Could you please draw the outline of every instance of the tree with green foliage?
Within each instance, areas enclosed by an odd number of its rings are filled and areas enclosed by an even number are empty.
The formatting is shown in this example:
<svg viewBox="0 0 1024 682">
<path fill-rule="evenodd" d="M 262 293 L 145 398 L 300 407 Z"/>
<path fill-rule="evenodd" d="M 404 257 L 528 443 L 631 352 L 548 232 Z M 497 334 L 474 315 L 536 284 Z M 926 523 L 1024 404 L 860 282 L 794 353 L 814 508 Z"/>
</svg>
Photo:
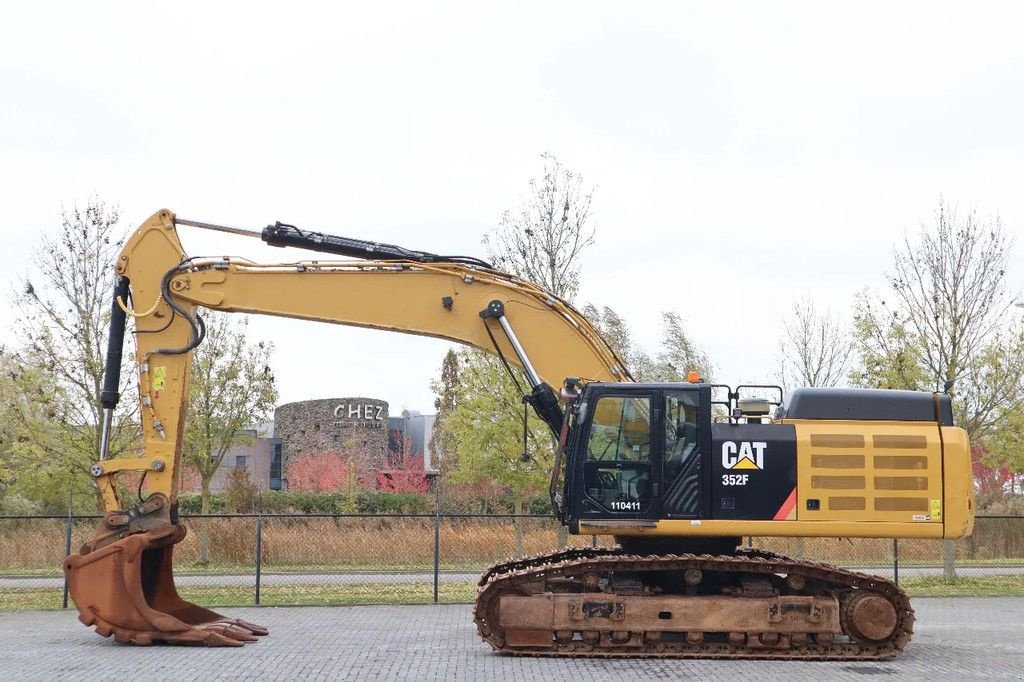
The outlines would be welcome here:
<svg viewBox="0 0 1024 682">
<path fill-rule="evenodd" d="M 435 394 L 434 406 L 436 413 L 428 447 L 431 453 L 435 467 L 444 472 L 455 468 L 456 460 L 451 434 L 446 431 L 445 424 L 455 410 L 457 397 L 460 385 L 459 378 L 459 358 L 454 349 L 449 349 L 443 359 L 439 378 L 431 382 L 431 388 Z"/>
<path fill-rule="evenodd" d="M 451 412 L 443 415 L 441 431 L 447 439 L 445 473 L 455 482 L 470 485 L 485 480 L 508 488 L 519 513 L 526 497 L 544 485 L 552 464 L 553 440 L 548 428 L 527 408 L 527 444 L 525 452 L 522 440 L 524 407 L 521 393 L 530 389 L 520 369 L 513 367 L 510 374 L 497 357 L 477 350 L 460 350 L 457 365 L 447 364 L 449 378 L 435 383 L 435 391 Z M 483 238 L 489 258 L 501 269 L 538 284 L 553 294 L 570 302 L 579 288 L 581 253 L 593 242 L 594 231 L 590 221 L 593 189 L 586 186 L 580 174 L 567 168 L 553 155 L 543 154 L 543 176 L 529 180 L 529 192 L 517 209 L 503 212 L 497 228 Z M 517 548 L 521 548 L 521 526 L 516 522 Z M 447 398 L 439 389 L 449 391 Z"/>
<path fill-rule="evenodd" d="M 1007 413 L 1004 420 L 987 440 L 986 455 L 983 462 L 991 466 L 1004 467 L 1018 475 L 1024 473 L 1024 412 L 1018 410 Z M 1015 488 L 1016 477 L 1010 486 Z"/>
<path fill-rule="evenodd" d="M 201 514 L 209 513 L 210 485 L 226 454 L 234 446 L 251 441 L 252 437 L 247 429 L 269 418 L 277 399 L 277 391 L 269 360 L 274 346 L 267 342 L 249 343 L 246 337 L 247 319 L 243 317 L 232 321 L 227 314 L 210 313 L 206 315 L 207 337 L 193 353 L 182 460 L 199 474 L 201 485 Z M 209 539 L 205 519 L 200 528 L 200 561 L 209 561 Z"/>
<path fill-rule="evenodd" d="M 24 395 L 18 380 L 20 369 L 16 363 L 0 349 L 0 510 L 3 510 L 8 491 L 15 482 L 14 471 L 14 449 L 21 435 L 21 415 L 25 412 Z"/>
<path fill-rule="evenodd" d="M 456 393 L 456 407 L 444 422 L 445 433 L 450 437 L 451 450 L 445 453 L 454 456 L 455 467 L 445 472 L 454 483 L 473 485 L 481 478 L 507 488 L 514 502 L 515 514 L 523 514 L 525 499 L 546 489 L 553 461 L 554 443 L 548 426 L 529 409 L 525 410 L 518 388 L 503 367 L 481 351 L 473 349 L 459 350 L 459 381 Z M 522 554 L 522 529 L 516 520 L 516 552 Z M 524 413 L 526 417 L 526 443 L 523 442 Z"/>
<path fill-rule="evenodd" d="M 594 328 L 598 330 L 605 341 L 632 372 L 635 363 L 633 352 L 632 333 L 627 323 L 615 310 L 608 306 L 604 306 L 600 309 L 592 303 L 588 303 L 580 310 Z"/>
<path fill-rule="evenodd" d="M 41 450 L 41 445 L 50 444 L 59 430 L 53 422 L 52 406 L 55 401 L 54 395 L 59 389 L 46 373 L 25 365 L 9 355 L 1 355 L 0 360 L 0 509 L 8 509 L 13 504 L 20 509 L 30 508 L 55 513 L 65 510 L 68 503 L 69 486 L 76 481 L 61 458 L 48 458 Z M 87 481 L 80 483 L 81 501 L 88 503 L 93 497 Z"/>
<path fill-rule="evenodd" d="M 857 360 L 850 373 L 850 382 L 857 387 L 908 390 L 928 390 L 928 377 L 922 366 L 918 338 L 908 327 L 905 313 L 898 309 L 894 309 L 883 299 L 865 290 L 856 296 L 854 304 L 853 331 L 853 347 Z"/>
<path fill-rule="evenodd" d="M 44 236 L 32 256 L 30 274 L 23 279 L 21 292 L 13 298 L 17 317 L 18 344 L 13 353 L 15 361 L 25 370 L 23 390 L 30 391 L 32 410 L 25 418 L 23 437 L 14 459 L 19 485 L 31 486 L 33 495 L 49 507 L 64 507 L 70 485 L 76 492 L 76 499 L 92 499 L 96 489 L 88 469 L 98 456 L 102 416 L 99 394 L 103 379 L 112 294 L 115 281 L 114 265 L 125 235 L 119 224 L 119 211 L 94 197 L 84 206 L 62 211 L 60 228 Z M 121 391 L 123 398 L 113 417 L 110 457 L 137 454 L 139 446 L 138 404 L 131 352 L 124 354 Z"/>
<path fill-rule="evenodd" d="M 662 339 L 661 348 L 656 355 L 656 363 L 650 381 L 684 381 L 690 371 L 695 371 L 706 381 L 713 381 L 714 367 L 707 353 L 697 346 L 684 328 L 681 317 L 677 312 L 662 312 Z"/>
<path fill-rule="evenodd" d="M 692 339 L 684 327 L 681 316 L 677 312 L 668 311 L 662 313 L 662 333 L 660 349 L 653 355 L 634 344 L 631 330 L 627 322 L 608 305 L 599 310 L 595 305 L 589 303 L 583 307 L 582 312 L 622 360 L 636 381 L 658 381 L 673 382 L 684 381 L 690 371 L 697 371 L 704 380 L 711 381 L 714 373 L 714 367 L 709 357 Z"/>
</svg>

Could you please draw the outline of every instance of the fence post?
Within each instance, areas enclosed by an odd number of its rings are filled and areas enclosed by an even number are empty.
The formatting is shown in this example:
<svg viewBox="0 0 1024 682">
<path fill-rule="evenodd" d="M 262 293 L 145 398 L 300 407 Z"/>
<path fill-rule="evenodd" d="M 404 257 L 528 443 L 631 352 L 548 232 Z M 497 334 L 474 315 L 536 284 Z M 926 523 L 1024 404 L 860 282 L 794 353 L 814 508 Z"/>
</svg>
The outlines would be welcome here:
<svg viewBox="0 0 1024 682">
<path fill-rule="evenodd" d="M 73 523 L 72 508 L 73 490 L 69 485 L 68 510 L 65 528 L 65 559 L 70 556 L 72 539 Z M 69 594 L 69 587 L 66 573 L 65 572 L 63 588 L 62 608 L 68 608 Z"/>
<path fill-rule="evenodd" d="M 262 531 L 263 525 L 262 508 L 257 512 L 256 535 L 256 568 L 255 591 L 255 605 L 260 605 L 261 576 L 262 556 Z"/>
<path fill-rule="evenodd" d="M 441 521 L 440 511 L 437 496 L 435 502 L 434 535 L 434 550 L 433 581 L 433 603 L 437 604 L 439 600 L 439 541 Z"/>
<path fill-rule="evenodd" d="M 944 577 L 947 579 L 952 579 L 956 578 L 955 562 L 956 550 L 955 540 L 943 540 Z"/>
<path fill-rule="evenodd" d="M 899 565 L 898 542 L 898 538 L 893 538 L 893 567 L 894 583 L 898 588 L 899 584 Z"/>
</svg>

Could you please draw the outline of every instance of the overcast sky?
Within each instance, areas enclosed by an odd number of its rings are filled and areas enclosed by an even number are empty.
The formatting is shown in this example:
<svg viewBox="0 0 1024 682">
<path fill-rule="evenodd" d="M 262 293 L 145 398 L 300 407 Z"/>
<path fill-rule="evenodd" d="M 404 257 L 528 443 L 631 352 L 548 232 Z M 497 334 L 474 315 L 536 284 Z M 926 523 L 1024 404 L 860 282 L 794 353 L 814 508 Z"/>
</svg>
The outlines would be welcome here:
<svg viewBox="0 0 1024 682">
<path fill-rule="evenodd" d="M 1012 235 L 1024 233 L 1024 12 L 1017 3 L 516 3 L 175 3 L 8 3 L 0 20 L 0 184 L 4 297 L 31 268 L 29 254 L 43 232 L 56 226 L 61 208 L 97 195 L 120 206 L 128 229 L 164 206 L 184 217 L 257 228 L 278 219 L 314 229 L 444 253 L 484 255 L 480 239 L 504 209 L 517 206 L 549 150 L 597 187 L 593 209 L 598 241 L 584 256 L 583 288 L 577 302 L 612 306 L 629 321 L 642 345 L 656 351 L 660 310 L 676 310 L 728 382 L 774 379 L 781 323 L 796 298 L 806 295 L 847 315 L 855 291 L 883 285 L 894 242 L 931 219 L 940 198 L 985 216 L 999 214 Z M 449 344 L 431 339 L 259 317 L 250 325 L 254 337 L 274 340 L 282 401 L 360 395 L 389 400 L 392 411 L 432 408 L 429 386 Z M 286 254 L 249 240 L 181 229 L 190 255 L 234 255 L 279 262 Z M 1018 237 L 1008 275 L 1014 292 L 1024 289 L 1024 245 Z M 0 310 L 0 342 L 9 341 L 12 316 Z"/>
</svg>

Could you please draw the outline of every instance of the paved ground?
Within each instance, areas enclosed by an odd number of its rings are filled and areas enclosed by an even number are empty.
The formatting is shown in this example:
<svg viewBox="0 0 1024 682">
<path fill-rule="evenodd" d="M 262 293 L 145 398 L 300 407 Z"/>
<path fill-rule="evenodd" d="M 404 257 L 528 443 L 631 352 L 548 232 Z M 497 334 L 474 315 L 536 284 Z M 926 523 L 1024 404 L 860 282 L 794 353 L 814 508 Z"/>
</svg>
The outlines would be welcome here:
<svg viewBox="0 0 1024 682">
<path fill-rule="evenodd" d="M 242 649 L 195 649 L 161 646 L 146 648 L 119 645 L 80 626 L 72 611 L 0 613 L 0 671 L 6 680 L 90 679 L 169 679 L 548 680 L 618 680 L 699 678 L 714 680 L 777 679 L 862 680 L 866 677 L 943 680 L 954 679 L 1024 679 L 1024 597 L 919 599 L 915 601 L 918 617 L 915 638 L 901 657 L 882 663 L 823 663 L 637 660 L 541 659 L 497 656 L 477 639 L 468 606 L 293 607 L 231 609 L 231 613 L 270 626 L 272 635 Z"/>
<path fill-rule="evenodd" d="M 262 573 L 261 580 L 262 585 L 298 585 L 433 584 L 433 571 L 407 571 L 403 572 L 301 573 Z M 189 574 L 175 572 L 175 583 L 180 586 L 246 586 L 255 584 L 255 574 Z M 25 589 L 48 588 L 60 589 L 63 584 L 63 576 L 37 577 L 0 576 L 0 589 Z M 957 575 L 964 577 L 974 577 L 1024 574 L 1024 565 L 1007 565 L 1003 566 L 957 566 Z M 441 571 L 438 578 L 440 583 L 476 583 L 480 576 L 480 572 Z M 902 578 L 943 575 L 944 569 L 940 566 L 901 566 L 899 570 Z M 866 567 L 851 567 L 851 569 L 892 579 L 892 568 Z"/>
</svg>

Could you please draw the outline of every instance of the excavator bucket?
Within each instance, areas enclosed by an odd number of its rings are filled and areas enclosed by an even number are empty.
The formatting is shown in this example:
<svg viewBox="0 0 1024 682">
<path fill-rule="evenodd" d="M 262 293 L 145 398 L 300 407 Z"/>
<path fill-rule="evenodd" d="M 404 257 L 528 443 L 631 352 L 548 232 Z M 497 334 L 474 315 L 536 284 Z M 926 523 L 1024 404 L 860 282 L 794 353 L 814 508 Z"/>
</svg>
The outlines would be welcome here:
<svg viewBox="0 0 1024 682">
<path fill-rule="evenodd" d="M 266 628 L 242 620 L 226 618 L 215 612 L 184 600 L 179 595 L 174 584 L 172 568 L 173 546 L 185 538 L 186 530 L 182 525 L 170 525 L 155 530 L 131 535 L 97 549 L 69 556 L 63 564 L 71 595 L 79 612 L 79 619 L 88 626 L 95 626 L 96 632 L 104 637 L 113 635 L 118 642 L 148 645 L 156 642 L 210 646 L 240 646 L 268 633 Z"/>
</svg>

